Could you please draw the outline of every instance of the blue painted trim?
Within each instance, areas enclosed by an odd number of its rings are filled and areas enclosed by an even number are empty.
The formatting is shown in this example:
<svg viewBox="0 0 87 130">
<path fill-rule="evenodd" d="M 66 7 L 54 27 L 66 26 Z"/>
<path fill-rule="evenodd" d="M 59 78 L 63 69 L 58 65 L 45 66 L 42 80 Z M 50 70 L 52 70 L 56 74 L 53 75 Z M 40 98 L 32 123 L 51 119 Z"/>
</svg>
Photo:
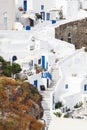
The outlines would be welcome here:
<svg viewBox="0 0 87 130">
<path fill-rule="evenodd" d="M 48 72 L 43 72 L 41 76 L 41 78 L 50 78 L 48 79 L 52 80 L 52 75 Z"/>
</svg>

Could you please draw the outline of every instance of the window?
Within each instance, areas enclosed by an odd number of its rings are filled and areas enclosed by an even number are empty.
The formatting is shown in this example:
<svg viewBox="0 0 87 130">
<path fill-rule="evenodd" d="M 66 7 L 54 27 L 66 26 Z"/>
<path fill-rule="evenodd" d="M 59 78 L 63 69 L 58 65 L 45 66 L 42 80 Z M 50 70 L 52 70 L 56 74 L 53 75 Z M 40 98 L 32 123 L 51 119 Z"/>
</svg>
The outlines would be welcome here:
<svg viewBox="0 0 87 130">
<path fill-rule="evenodd" d="M 71 33 L 68 33 L 68 42 L 71 43 Z"/>
<path fill-rule="evenodd" d="M 41 64 L 41 59 L 39 59 L 38 62 L 38 64 Z"/>
<path fill-rule="evenodd" d="M 65 89 L 68 89 L 68 84 L 66 84 L 65 87 Z"/>
<path fill-rule="evenodd" d="M 41 16 L 42 20 L 45 20 L 45 12 L 41 12 Z"/>
<path fill-rule="evenodd" d="M 71 37 L 68 37 L 68 42 L 71 43 Z"/>
<path fill-rule="evenodd" d="M 40 90 L 44 90 L 43 91 L 45 90 L 45 86 L 44 85 L 40 85 Z"/>
<path fill-rule="evenodd" d="M 44 10 L 44 5 L 41 5 L 41 10 Z"/>
<path fill-rule="evenodd" d="M 84 91 L 87 91 L 87 84 L 85 84 L 84 87 Z"/>
<path fill-rule="evenodd" d="M 12 59 L 12 61 L 16 61 L 17 60 L 17 56 L 13 56 Z"/>
<path fill-rule="evenodd" d="M 63 38 L 60 39 L 63 41 Z"/>
<path fill-rule="evenodd" d="M 6 30 L 7 28 L 7 12 L 5 12 L 3 13 L 4 21 L 4 26 Z"/>
<path fill-rule="evenodd" d="M 71 33 L 68 33 L 68 37 L 71 37 Z"/>
<path fill-rule="evenodd" d="M 33 67 L 33 61 L 32 59 L 29 63 L 30 68 L 32 65 Z"/>
<path fill-rule="evenodd" d="M 37 89 L 38 85 L 38 81 L 36 80 L 34 80 L 34 85 Z"/>
<path fill-rule="evenodd" d="M 53 104 L 55 104 L 54 98 L 54 94 L 53 97 Z"/>
<path fill-rule="evenodd" d="M 47 15 L 47 20 L 50 20 L 50 13 L 45 14 Z"/>
</svg>

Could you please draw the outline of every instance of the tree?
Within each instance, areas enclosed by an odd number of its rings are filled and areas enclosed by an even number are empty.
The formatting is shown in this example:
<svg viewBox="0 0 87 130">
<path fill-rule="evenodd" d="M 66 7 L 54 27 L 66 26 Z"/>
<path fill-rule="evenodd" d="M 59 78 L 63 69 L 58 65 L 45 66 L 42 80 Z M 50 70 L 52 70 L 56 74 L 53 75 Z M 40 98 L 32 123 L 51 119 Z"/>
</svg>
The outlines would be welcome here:
<svg viewBox="0 0 87 130">
<path fill-rule="evenodd" d="M 42 19 L 42 18 L 41 14 L 37 13 L 36 16 L 37 19 Z"/>
<path fill-rule="evenodd" d="M 63 15 L 62 6 L 59 11 L 59 19 L 63 19 Z"/>
<path fill-rule="evenodd" d="M 12 69 L 10 68 L 12 68 L 10 64 L 11 63 L 8 63 L 4 62 L 3 65 L 3 74 L 9 77 L 10 77 L 12 72 L 11 71 Z"/>
<path fill-rule="evenodd" d="M 0 56 L 0 61 L 2 64 L 2 68 L 1 66 L 2 71 L 2 75 L 3 74 L 6 76 L 11 77 L 12 73 L 13 75 L 20 72 L 21 70 L 21 69 L 20 65 L 14 62 L 13 62 L 11 66 L 10 62 L 4 60 L 3 57 Z"/>
<path fill-rule="evenodd" d="M 5 61 L 1 55 L 0 58 L 0 62 L 4 62 Z"/>
<path fill-rule="evenodd" d="M 18 64 L 14 62 L 12 64 L 12 74 L 14 74 L 18 73 L 22 70 L 19 64 Z"/>
</svg>

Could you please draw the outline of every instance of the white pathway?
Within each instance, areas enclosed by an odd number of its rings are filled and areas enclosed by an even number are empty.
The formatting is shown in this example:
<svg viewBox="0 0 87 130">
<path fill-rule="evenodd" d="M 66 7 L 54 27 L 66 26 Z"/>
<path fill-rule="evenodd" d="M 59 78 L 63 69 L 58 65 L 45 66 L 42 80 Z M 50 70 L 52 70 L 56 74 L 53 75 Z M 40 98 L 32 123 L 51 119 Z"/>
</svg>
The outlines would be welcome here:
<svg viewBox="0 0 87 130">
<path fill-rule="evenodd" d="M 41 91 L 41 94 L 43 98 L 42 102 L 43 110 L 44 108 L 44 113 L 43 120 L 45 121 L 46 125 L 46 126 L 45 130 L 47 130 L 49 126 L 51 119 L 52 119 L 51 114 L 51 100 L 50 96 L 51 98 L 51 93 L 54 91 L 56 84 L 57 83 L 59 78 L 58 75 L 59 71 L 58 73 L 58 69 L 56 66 L 53 70 L 52 74 L 52 78 L 53 78 L 52 82 L 49 88 L 45 91 Z"/>
</svg>

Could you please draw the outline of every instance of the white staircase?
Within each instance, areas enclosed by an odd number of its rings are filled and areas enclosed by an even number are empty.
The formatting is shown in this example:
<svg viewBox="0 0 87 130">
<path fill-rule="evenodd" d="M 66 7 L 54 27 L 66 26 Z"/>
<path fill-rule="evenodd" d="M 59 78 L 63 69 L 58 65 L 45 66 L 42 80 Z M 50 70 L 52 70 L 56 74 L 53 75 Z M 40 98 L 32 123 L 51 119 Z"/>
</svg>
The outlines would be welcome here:
<svg viewBox="0 0 87 130">
<path fill-rule="evenodd" d="M 52 117 L 51 116 L 51 104 L 50 100 L 51 100 L 50 96 L 53 91 L 54 91 L 56 84 L 57 83 L 59 78 L 58 75 L 59 75 L 58 68 L 54 68 L 52 74 L 52 78 L 53 76 L 52 80 L 53 79 L 51 84 L 49 88 L 47 90 L 43 91 L 41 91 L 41 94 L 43 98 L 42 103 L 42 104 L 44 111 L 43 120 L 45 121 L 46 125 L 45 130 L 47 130 L 51 121 Z"/>
</svg>

